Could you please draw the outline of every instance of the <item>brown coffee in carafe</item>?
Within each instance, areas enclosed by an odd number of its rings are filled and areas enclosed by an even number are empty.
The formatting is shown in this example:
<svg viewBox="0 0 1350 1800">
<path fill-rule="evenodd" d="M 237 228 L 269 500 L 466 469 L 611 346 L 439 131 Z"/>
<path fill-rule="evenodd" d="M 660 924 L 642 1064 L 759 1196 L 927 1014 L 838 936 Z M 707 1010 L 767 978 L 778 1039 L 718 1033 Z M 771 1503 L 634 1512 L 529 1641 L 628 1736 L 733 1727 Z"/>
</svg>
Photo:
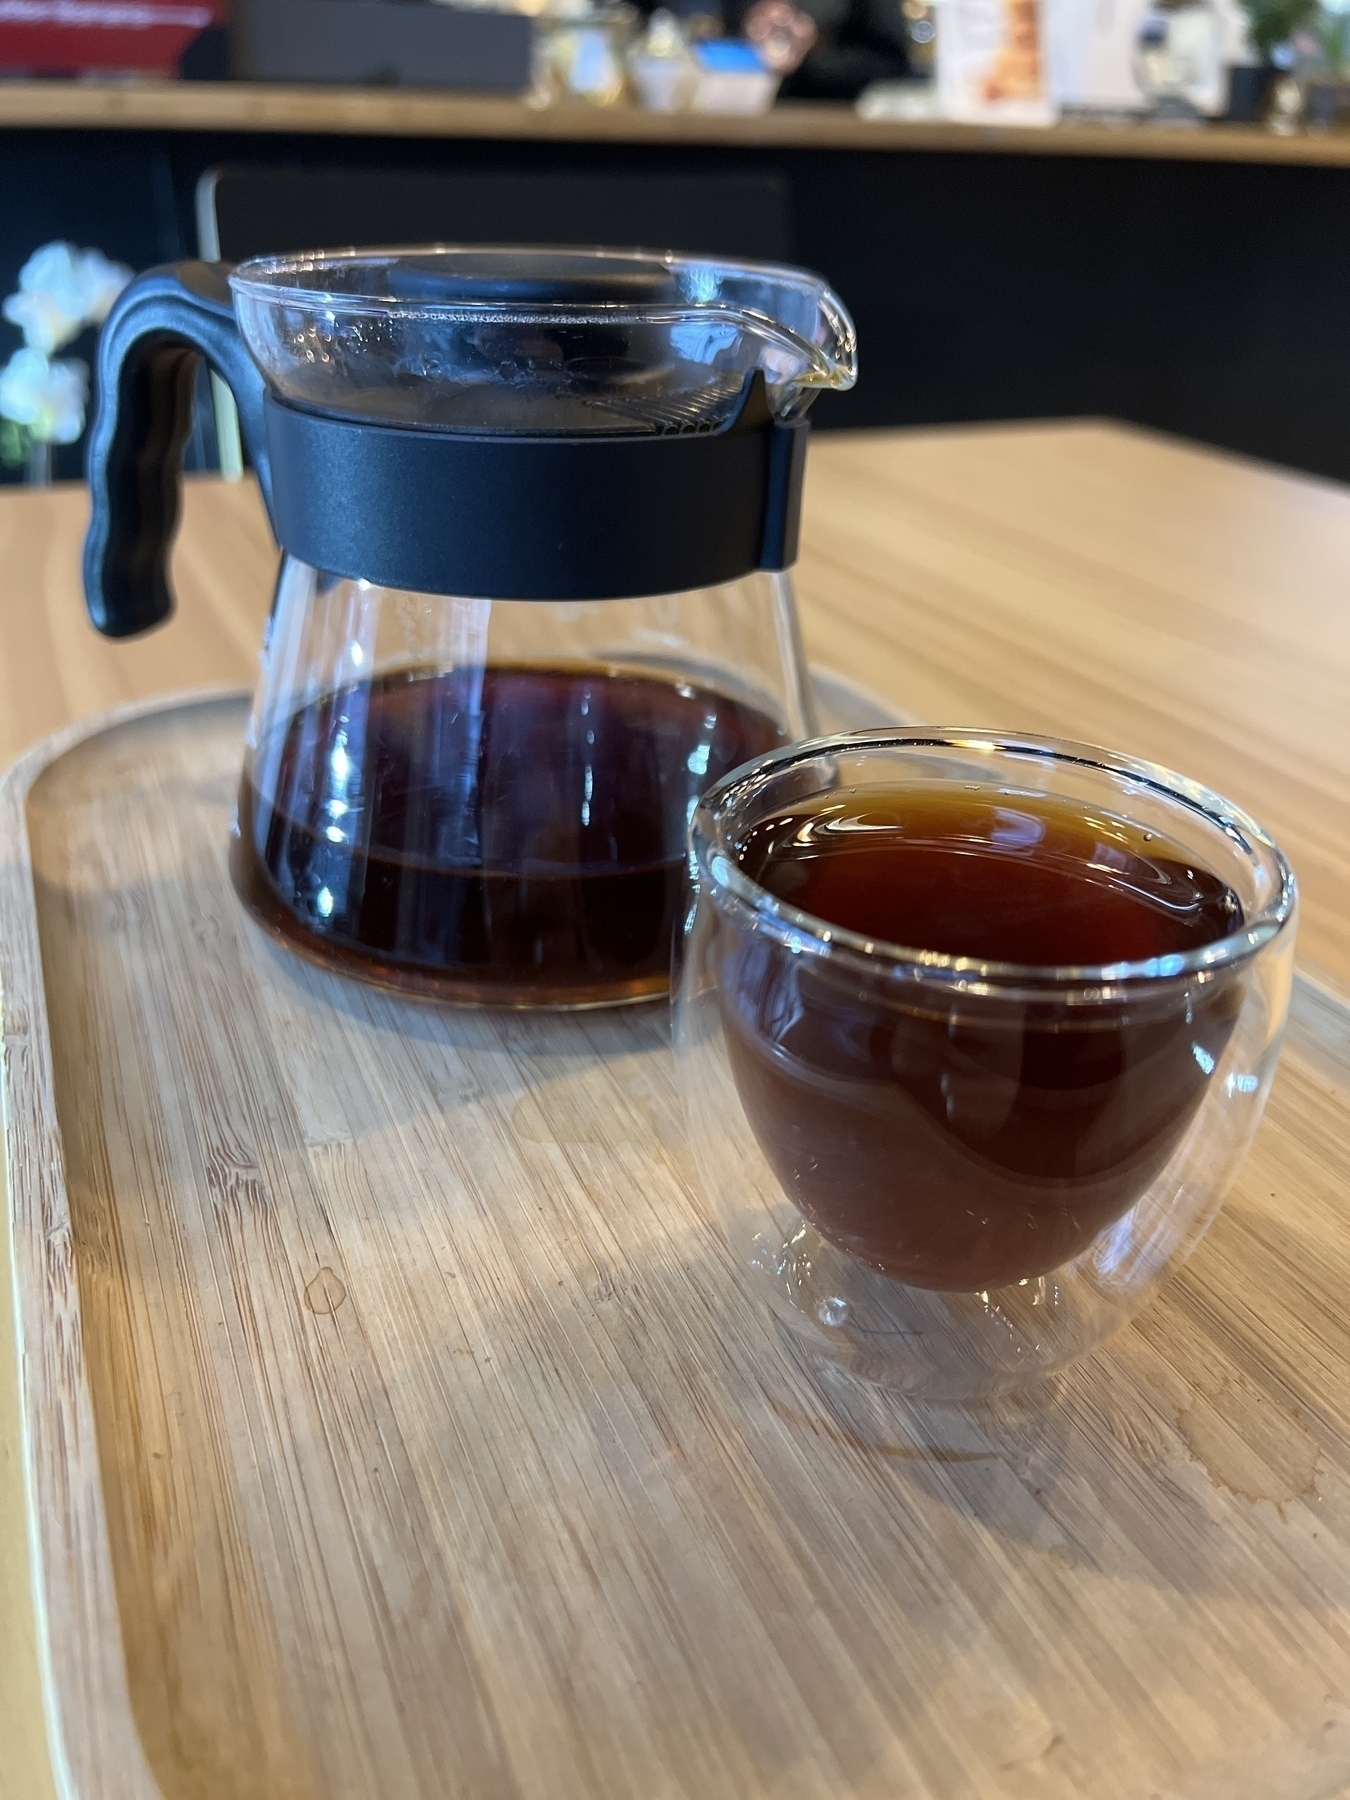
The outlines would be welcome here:
<svg viewBox="0 0 1350 1800">
<path fill-rule="evenodd" d="M 443 671 L 404 669 L 325 694 L 296 710 L 274 741 L 256 748 L 242 788 L 233 863 L 236 884 L 255 913 L 290 943 L 329 962 L 416 991 L 497 1004 L 611 1003 L 665 992 L 683 879 L 683 826 L 694 798 L 732 767 L 784 742 L 779 725 L 753 706 L 706 687 L 618 667 L 505 665 Z"/>
<path fill-rule="evenodd" d="M 1226 1047 L 1241 1002 L 1241 976 L 1182 974 L 1121 997 L 1075 1005 L 1072 989 L 1036 983 L 1034 969 L 1167 962 L 1222 937 L 1242 924 L 1237 896 L 1182 848 L 1123 819 L 1047 797 L 941 783 L 827 793 L 759 821 L 735 847 L 744 872 L 779 900 L 862 939 L 1027 971 L 1021 1001 L 1010 1002 L 1006 969 L 996 999 L 983 992 L 974 965 L 964 987 L 902 980 L 893 969 L 794 954 L 771 935 L 725 931 L 718 977 L 732 1069 L 753 1131 L 785 1191 L 823 1235 L 867 1264 L 919 1286 L 952 1290 L 987 1289 L 1047 1273 L 1079 1253 L 1144 1192 L 1178 1144 Z"/>
</svg>

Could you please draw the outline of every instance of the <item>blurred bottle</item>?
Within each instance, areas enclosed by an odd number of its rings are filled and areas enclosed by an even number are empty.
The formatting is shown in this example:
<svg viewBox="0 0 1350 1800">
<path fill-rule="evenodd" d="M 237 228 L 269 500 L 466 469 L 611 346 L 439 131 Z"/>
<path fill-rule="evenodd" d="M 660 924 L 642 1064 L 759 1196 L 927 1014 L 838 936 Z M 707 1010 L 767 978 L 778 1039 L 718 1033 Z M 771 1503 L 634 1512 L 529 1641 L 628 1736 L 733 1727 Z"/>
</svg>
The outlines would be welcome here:
<svg viewBox="0 0 1350 1800">
<path fill-rule="evenodd" d="M 1220 22 L 1212 0 L 1154 0 L 1137 30 L 1134 64 L 1135 77 L 1152 119 L 1157 123 L 1194 124 L 1223 110 L 1226 100 Z"/>
<path fill-rule="evenodd" d="M 635 94 L 644 109 L 665 113 L 687 110 L 691 106 L 698 84 L 699 72 L 680 21 L 672 11 L 662 6 L 652 14 L 645 31 L 629 48 L 627 59 L 629 73 Z"/>
<path fill-rule="evenodd" d="M 627 52 L 638 19 L 635 8 L 626 4 L 589 5 L 588 0 L 555 0 L 555 4 L 539 15 L 536 26 L 533 87 L 529 98 L 532 105 L 541 106 L 572 99 L 596 106 L 615 105 L 627 95 Z"/>
</svg>

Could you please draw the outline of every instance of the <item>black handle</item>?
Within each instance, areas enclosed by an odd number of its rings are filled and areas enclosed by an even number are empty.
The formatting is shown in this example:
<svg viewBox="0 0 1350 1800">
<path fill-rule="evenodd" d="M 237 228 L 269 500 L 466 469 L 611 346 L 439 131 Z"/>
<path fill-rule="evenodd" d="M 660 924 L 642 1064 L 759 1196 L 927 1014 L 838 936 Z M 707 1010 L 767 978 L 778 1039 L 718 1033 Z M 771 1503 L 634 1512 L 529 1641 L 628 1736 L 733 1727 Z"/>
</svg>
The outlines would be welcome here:
<svg viewBox="0 0 1350 1800">
<path fill-rule="evenodd" d="M 87 465 L 92 507 L 84 555 L 85 600 L 93 623 L 108 637 L 130 637 L 169 618 L 174 604 L 166 563 L 179 518 L 182 447 L 190 428 L 197 359 L 202 356 L 233 391 L 244 435 L 270 515 L 271 486 L 263 408 L 265 383 L 237 331 L 228 284 L 229 264 L 188 261 L 149 270 L 127 286 L 104 324 L 98 351 L 98 406 L 89 441 Z"/>
</svg>

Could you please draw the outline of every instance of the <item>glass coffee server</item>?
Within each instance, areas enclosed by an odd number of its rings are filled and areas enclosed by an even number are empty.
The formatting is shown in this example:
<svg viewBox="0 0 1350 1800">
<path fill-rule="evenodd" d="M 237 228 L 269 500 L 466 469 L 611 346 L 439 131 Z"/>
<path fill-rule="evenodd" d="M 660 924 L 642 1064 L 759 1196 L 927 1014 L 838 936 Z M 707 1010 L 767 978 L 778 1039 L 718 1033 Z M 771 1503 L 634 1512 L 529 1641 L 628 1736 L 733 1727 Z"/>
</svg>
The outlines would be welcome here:
<svg viewBox="0 0 1350 1800">
<path fill-rule="evenodd" d="M 791 588 L 809 409 L 816 392 L 854 382 L 855 334 L 843 306 L 819 279 L 789 268 L 615 251 L 435 248 L 266 258 L 235 267 L 184 263 L 143 275 L 122 295 L 100 342 L 100 405 L 89 452 L 93 510 L 84 567 L 92 619 L 114 637 L 146 630 L 173 609 L 166 562 L 178 510 L 178 465 L 199 354 L 231 385 L 283 560 L 247 739 L 232 864 L 237 889 L 258 920 L 294 948 L 363 977 L 459 1002 L 578 1007 L 643 999 L 666 991 L 690 816 L 700 794 L 730 768 L 813 729 Z"/>
</svg>

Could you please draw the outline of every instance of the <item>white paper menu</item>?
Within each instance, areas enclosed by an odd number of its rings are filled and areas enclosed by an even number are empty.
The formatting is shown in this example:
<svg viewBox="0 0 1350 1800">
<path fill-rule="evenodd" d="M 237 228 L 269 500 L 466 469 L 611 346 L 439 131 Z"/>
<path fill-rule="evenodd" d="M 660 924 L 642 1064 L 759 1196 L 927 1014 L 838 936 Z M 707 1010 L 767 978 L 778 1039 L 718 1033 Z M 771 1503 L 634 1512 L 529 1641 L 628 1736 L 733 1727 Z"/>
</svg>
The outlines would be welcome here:
<svg viewBox="0 0 1350 1800">
<path fill-rule="evenodd" d="M 942 113 L 958 121 L 1037 125 L 1053 124 L 1056 112 L 1049 86 L 1042 0 L 942 0 L 938 15 L 937 80 Z"/>
</svg>

